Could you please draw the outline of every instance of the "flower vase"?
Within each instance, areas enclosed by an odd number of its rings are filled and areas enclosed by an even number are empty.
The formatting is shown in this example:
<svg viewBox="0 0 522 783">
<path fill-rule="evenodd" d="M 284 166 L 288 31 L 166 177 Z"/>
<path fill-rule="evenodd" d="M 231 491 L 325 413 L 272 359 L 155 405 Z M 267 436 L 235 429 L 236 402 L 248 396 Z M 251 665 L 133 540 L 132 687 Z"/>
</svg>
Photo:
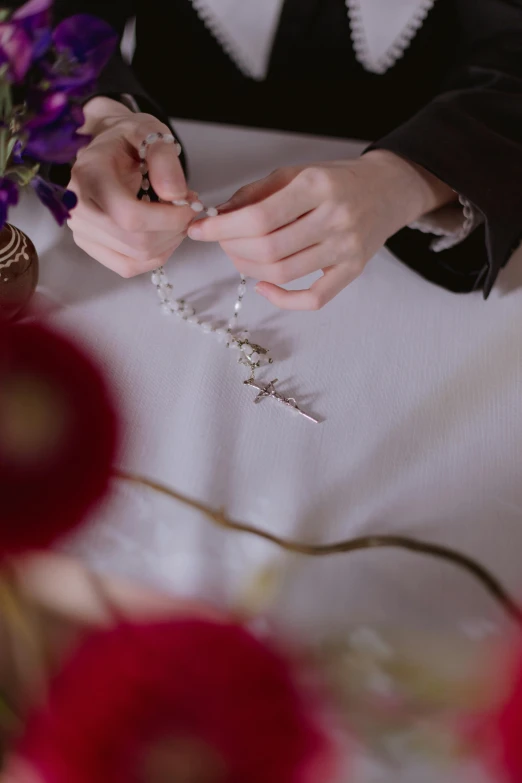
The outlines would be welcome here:
<svg viewBox="0 0 522 783">
<path fill-rule="evenodd" d="M 0 231 L 0 319 L 10 320 L 15 318 L 25 309 L 35 290 L 38 280 L 39 261 L 37 252 L 31 240 L 20 230 L 7 222 Z"/>
</svg>

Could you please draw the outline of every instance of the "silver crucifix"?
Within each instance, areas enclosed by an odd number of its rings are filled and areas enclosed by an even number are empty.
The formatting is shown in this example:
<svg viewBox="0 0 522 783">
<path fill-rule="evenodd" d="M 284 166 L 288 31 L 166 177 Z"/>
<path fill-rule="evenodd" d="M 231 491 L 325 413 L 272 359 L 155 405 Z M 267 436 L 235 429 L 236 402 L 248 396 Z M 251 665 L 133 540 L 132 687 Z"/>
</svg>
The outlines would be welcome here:
<svg viewBox="0 0 522 783">
<path fill-rule="evenodd" d="M 275 388 L 275 384 L 279 381 L 276 379 L 264 386 L 259 384 L 252 378 L 244 381 L 244 384 L 252 387 L 259 392 L 253 403 L 259 403 L 266 398 L 271 398 L 290 408 L 308 420 L 314 423 L 320 423 L 317 419 L 301 410 L 294 398 L 289 398 L 282 396 Z"/>
</svg>

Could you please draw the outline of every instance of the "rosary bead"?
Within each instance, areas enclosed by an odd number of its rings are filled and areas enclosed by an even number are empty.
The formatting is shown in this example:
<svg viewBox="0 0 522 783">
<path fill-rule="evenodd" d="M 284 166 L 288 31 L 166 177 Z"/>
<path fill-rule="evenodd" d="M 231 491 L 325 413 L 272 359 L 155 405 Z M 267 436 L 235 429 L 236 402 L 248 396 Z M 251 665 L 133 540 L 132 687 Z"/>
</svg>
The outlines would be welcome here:
<svg viewBox="0 0 522 783">
<path fill-rule="evenodd" d="M 192 307 L 188 306 L 187 305 L 184 309 L 184 315 L 188 318 L 189 318 L 195 315 L 195 311 Z"/>
<path fill-rule="evenodd" d="M 211 208 L 207 208 L 206 212 L 208 217 L 215 217 L 219 215 L 218 210 L 214 207 L 209 207 Z"/>
<path fill-rule="evenodd" d="M 204 209 L 204 205 L 199 201 L 195 201 L 190 204 L 190 206 L 193 211 L 197 213 L 201 213 Z"/>
<path fill-rule="evenodd" d="M 243 298 L 246 292 L 246 283 L 243 283 L 242 281 L 238 287 L 238 293 L 239 297 Z"/>
<path fill-rule="evenodd" d="M 181 143 L 180 145 L 179 142 L 176 142 L 175 147 L 178 157 L 181 155 L 182 151 Z"/>
<path fill-rule="evenodd" d="M 213 329 L 212 325 L 208 322 L 204 322 L 203 324 L 202 322 L 202 328 L 203 332 L 207 333 L 207 334 L 212 332 L 214 330 Z"/>
<path fill-rule="evenodd" d="M 153 272 L 151 276 L 151 280 L 153 284 L 153 285 L 157 286 L 161 284 L 163 277 L 159 272 Z"/>
<path fill-rule="evenodd" d="M 169 304 L 167 303 L 163 303 L 161 307 L 162 313 L 167 316 L 169 316 L 172 314 L 172 310 Z"/>
<path fill-rule="evenodd" d="M 144 194 L 142 198 L 142 201 L 147 202 L 147 203 L 151 201 L 150 196 L 148 194 Z"/>
<path fill-rule="evenodd" d="M 142 190 L 147 191 L 150 189 L 150 182 L 148 178 L 143 178 L 142 185 Z"/>
<path fill-rule="evenodd" d="M 162 134 L 160 133 L 151 133 L 149 134 L 148 134 L 145 140 L 146 144 L 150 145 L 154 144 L 162 138 Z"/>
<path fill-rule="evenodd" d="M 242 308 L 242 303 L 241 301 L 237 301 L 234 306 L 234 309 L 236 313 L 240 313 L 239 312 Z"/>
<path fill-rule="evenodd" d="M 148 173 L 148 165 L 146 161 L 144 161 L 140 163 L 140 173 L 144 176 L 146 176 Z"/>
<path fill-rule="evenodd" d="M 174 144 L 175 140 L 174 136 L 171 134 L 167 134 L 163 135 L 163 142 L 167 144 Z"/>
</svg>

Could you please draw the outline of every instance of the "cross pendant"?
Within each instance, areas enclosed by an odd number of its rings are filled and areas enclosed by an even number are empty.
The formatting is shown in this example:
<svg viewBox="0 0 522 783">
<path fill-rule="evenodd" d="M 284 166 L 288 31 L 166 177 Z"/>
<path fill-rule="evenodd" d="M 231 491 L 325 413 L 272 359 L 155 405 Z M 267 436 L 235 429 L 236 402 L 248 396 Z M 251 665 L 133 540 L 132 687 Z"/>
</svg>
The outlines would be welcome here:
<svg viewBox="0 0 522 783">
<path fill-rule="evenodd" d="M 275 390 L 275 384 L 279 381 L 276 379 L 264 386 L 259 384 L 253 379 L 244 380 L 244 384 L 252 387 L 259 392 L 254 401 L 257 404 L 267 397 L 275 400 L 288 407 L 306 419 L 314 423 L 320 423 L 317 419 L 301 410 L 294 398 L 289 398 L 285 397 Z"/>
</svg>

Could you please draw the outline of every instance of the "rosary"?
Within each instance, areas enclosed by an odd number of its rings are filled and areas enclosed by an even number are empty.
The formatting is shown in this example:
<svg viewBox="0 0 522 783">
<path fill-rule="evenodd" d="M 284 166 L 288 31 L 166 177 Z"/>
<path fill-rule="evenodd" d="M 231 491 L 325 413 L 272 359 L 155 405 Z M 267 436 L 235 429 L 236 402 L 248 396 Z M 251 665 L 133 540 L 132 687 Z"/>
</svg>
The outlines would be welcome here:
<svg viewBox="0 0 522 783">
<path fill-rule="evenodd" d="M 273 363 L 273 359 L 268 356 L 269 350 L 251 341 L 247 330 L 238 331 L 238 320 L 246 290 L 246 279 L 241 275 L 233 315 L 228 324 L 228 328 L 215 328 L 211 323 L 200 320 L 197 316 L 195 310 L 182 299 L 172 299 L 172 288 L 163 266 L 153 271 L 151 279 L 159 298 L 162 313 L 168 316 L 175 315 L 190 324 L 199 326 L 204 333 L 212 334 L 228 348 L 238 351 L 240 355 L 238 362 L 250 370 L 249 378 L 244 381 L 244 385 L 254 388 L 258 393 L 253 402 L 259 403 L 265 398 L 271 399 L 292 410 L 313 423 L 319 423 L 317 419 L 301 410 L 294 398 L 284 396 L 276 390 L 277 379 L 263 385 L 256 378 L 259 368 Z M 139 198 L 144 201 L 151 201 L 150 193 L 151 185 L 148 176 L 147 154 L 149 147 L 158 142 L 175 145 L 178 156 L 181 152 L 181 146 L 171 134 L 151 133 L 145 139 L 140 146 L 139 152 L 142 181 Z M 176 206 L 189 206 L 196 213 L 203 213 L 210 217 L 218 216 L 218 210 L 213 207 L 206 208 L 200 201 L 189 202 L 185 200 L 178 200 L 171 202 Z"/>
</svg>

